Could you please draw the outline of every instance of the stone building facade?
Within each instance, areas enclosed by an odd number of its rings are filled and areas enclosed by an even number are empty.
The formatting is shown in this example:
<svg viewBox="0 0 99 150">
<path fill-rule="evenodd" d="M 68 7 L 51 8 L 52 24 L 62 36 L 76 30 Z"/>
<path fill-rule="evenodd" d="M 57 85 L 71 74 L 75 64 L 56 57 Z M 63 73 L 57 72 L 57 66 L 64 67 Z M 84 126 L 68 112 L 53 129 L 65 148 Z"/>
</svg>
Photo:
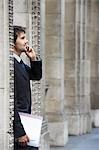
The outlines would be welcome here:
<svg viewBox="0 0 99 150">
<path fill-rule="evenodd" d="M 12 25 L 19 25 L 23 26 L 27 28 L 27 36 L 29 40 L 30 45 L 34 47 L 41 57 L 43 61 L 43 77 L 41 83 L 31 83 L 33 99 L 32 113 L 38 115 L 42 114 L 44 118 L 41 140 L 41 150 L 49 150 L 51 145 L 64 146 L 68 141 L 70 135 L 81 135 L 91 131 L 92 129 L 92 123 L 94 120 L 96 109 L 97 113 L 96 120 L 97 120 L 99 105 L 99 100 L 98 102 L 99 94 L 98 90 L 99 88 L 99 62 L 98 58 L 99 54 L 98 34 L 99 30 L 98 28 L 99 24 L 98 14 L 99 14 L 99 0 L 20 0 L 0 0 L 0 15 L 1 19 L 0 24 L 0 90 L 0 99 L 1 103 L 0 108 L 0 145 L 2 146 L 2 150 L 9 150 L 13 149 L 13 136 L 12 131 L 8 134 L 10 128 L 12 128 L 11 124 L 13 116 L 11 113 L 13 109 L 13 94 L 14 96 L 13 87 L 14 84 L 13 79 L 13 62 L 12 55 L 9 50 L 11 45 L 13 41 L 13 32 Z M 22 56 L 27 63 L 28 63 L 28 59 Z M 35 88 L 37 90 L 35 93 Z"/>
</svg>

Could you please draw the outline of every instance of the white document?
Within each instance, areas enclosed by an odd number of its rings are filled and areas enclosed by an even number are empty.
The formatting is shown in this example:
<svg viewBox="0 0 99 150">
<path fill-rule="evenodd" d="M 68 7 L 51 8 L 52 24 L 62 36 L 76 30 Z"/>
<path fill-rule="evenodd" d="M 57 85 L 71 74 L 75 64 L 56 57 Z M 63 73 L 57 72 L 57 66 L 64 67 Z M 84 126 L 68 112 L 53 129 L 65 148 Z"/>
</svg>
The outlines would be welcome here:
<svg viewBox="0 0 99 150">
<path fill-rule="evenodd" d="M 21 120 L 22 123 L 24 127 L 25 131 L 28 136 L 30 140 L 31 141 L 27 144 L 30 146 L 39 147 L 40 143 L 41 128 L 42 126 L 43 117 L 41 116 L 32 115 L 25 113 L 19 113 Z"/>
</svg>

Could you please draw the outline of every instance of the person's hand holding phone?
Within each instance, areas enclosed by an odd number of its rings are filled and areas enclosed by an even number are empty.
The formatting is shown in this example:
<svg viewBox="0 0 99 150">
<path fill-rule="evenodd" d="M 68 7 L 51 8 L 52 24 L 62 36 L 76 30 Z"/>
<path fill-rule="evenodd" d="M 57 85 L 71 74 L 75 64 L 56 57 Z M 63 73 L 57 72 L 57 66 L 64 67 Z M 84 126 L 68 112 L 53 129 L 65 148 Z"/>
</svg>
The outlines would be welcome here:
<svg viewBox="0 0 99 150">
<path fill-rule="evenodd" d="M 26 47 L 26 51 L 25 52 L 27 56 L 32 60 L 30 61 L 35 61 L 36 59 L 36 53 L 33 48 L 30 48 L 28 44 Z"/>
</svg>

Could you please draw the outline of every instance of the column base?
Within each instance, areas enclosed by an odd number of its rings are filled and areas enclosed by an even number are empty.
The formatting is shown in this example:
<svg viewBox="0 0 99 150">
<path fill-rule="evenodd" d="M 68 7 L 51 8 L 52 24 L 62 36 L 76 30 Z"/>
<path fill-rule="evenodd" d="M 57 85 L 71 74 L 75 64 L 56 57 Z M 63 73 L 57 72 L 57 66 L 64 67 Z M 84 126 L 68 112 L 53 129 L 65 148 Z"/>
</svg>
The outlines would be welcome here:
<svg viewBox="0 0 99 150">
<path fill-rule="evenodd" d="M 85 134 L 91 132 L 92 127 L 90 126 L 92 126 L 91 123 L 91 116 L 88 112 L 88 114 L 75 114 L 68 116 L 68 125 L 69 135 L 80 135 Z"/>
<path fill-rule="evenodd" d="M 50 150 L 50 145 L 49 140 L 50 142 L 49 137 L 49 132 L 45 132 L 47 133 L 43 133 L 41 136 L 41 144 L 39 150 Z"/>
<path fill-rule="evenodd" d="M 50 134 L 50 145 L 55 146 L 63 146 L 67 143 L 68 139 L 68 130 L 67 121 L 63 121 L 65 122 L 52 122 L 48 123 L 48 126 Z"/>
</svg>

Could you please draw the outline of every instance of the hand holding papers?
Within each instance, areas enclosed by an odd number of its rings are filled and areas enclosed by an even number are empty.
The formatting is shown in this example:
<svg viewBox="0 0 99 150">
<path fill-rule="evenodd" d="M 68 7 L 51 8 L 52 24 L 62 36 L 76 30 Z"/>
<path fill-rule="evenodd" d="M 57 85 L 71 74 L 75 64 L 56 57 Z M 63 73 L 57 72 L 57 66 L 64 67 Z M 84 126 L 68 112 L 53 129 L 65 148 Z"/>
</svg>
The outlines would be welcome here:
<svg viewBox="0 0 99 150">
<path fill-rule="evenodd" d="M 43 117 L 34 115 L 32 115 L 25 113 L 19 113 L 21 120 L 22 123 L 24 127 L 25 131 L 28 136 L 30 140 L 31 141 L 27 144 L 30 146 L 39 147 L 40 141 L 41 128 L 42 126 Z"/>
</svg>

